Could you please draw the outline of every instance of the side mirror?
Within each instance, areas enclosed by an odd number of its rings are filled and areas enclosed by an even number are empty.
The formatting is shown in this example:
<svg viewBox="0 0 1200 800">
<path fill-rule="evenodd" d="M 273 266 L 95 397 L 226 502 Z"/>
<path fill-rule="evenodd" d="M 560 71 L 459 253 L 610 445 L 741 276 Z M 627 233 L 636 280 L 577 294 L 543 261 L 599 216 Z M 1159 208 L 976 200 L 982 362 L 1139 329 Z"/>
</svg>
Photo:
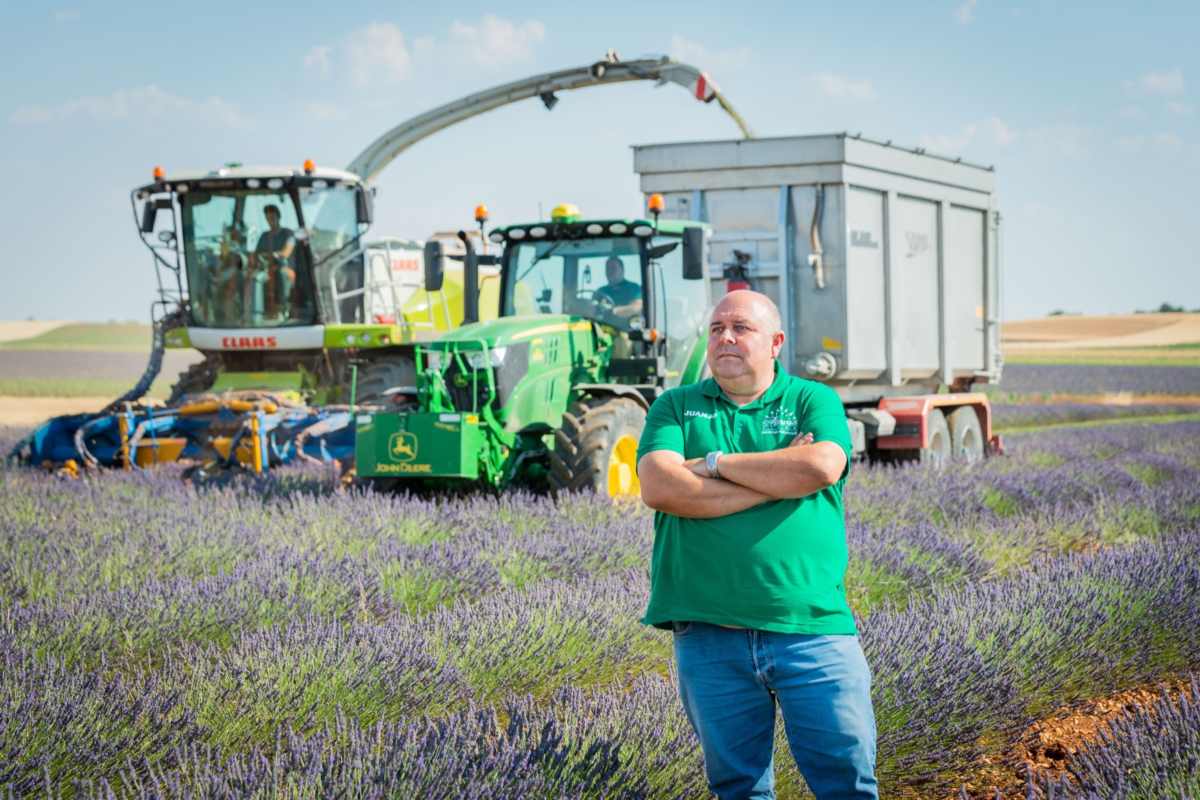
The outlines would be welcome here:
<svg viewBox="0 0 1200 800">
<path fill-rule="evenodd" d="M 155 224 L 157 213 L 159 208 L 171 208 L 171 200 L 159 198 L 161 199 L 148 199 L 143 206 L 143 212 L 140 227 L 141 233 L 152 233 L 155 228 Z"/>
<path fill-rule="evenodd" d="M 430 240 L 425 243 L 424 250 L 424 280 L 426 292 L 441 291 L 444 279 L 444 254 L 442 242 L 438 240 Z"/>
<path fill-rule="evenodd" d="M 704 229 L 700 227 L 689 227 L 684 229 L 683 236 L 683 278 L 687 280 L 701 280 L 705 275 L 704 242 Z"/>
<path fill-rule="evenodd" d="M 356 209 L 357 223 L 365 225 L 370 225 L 373 221 L 373 196 L 371 190 L 363 188 L 359 188 L 356 194 Z"/>
</svg>

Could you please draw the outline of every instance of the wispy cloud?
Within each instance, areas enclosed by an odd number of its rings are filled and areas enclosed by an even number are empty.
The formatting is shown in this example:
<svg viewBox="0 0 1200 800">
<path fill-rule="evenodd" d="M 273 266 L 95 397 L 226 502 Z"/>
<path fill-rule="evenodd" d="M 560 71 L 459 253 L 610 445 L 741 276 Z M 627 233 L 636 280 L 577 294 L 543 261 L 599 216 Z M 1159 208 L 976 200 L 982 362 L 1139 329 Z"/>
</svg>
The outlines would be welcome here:
<svg viewBox="0 0 1200 800">
<path fill-rule="evenodd" d="M 147 86 L 119 90 L 107 95 L 86 96 L 54 105 L 31 105 L 17 108 L 8 116 L 11 123 L 22 125 L 44 124 L 75 118 L 84 118 L 102 122 L 135 119 L 170 117 L 174 119 L 203 120 L 225 127 L 240 128 L 248 125 L 248 121 L 236 106 L 219 97 L 197 100 L 173 94 L 153 84 Z"/>
<path fill-rule="evenodd" d="M 323 77 L 340 78 L 361 89 L 380 83 L 395 83 L 408 79 L 418 65 L 466 62 L 489 67 L 532 60 L 535 46 L 545 39 L 545 26 L 536 19 L 518 23 L 489 14 L 477 22 L 453 21 L 444 39 L 432 36 L 410 37 L 393 22 L 374 22 L 354 30 L 333 44 L 323 44 L 312 46 L 304 56 L 304 68 Z"/>
<path fill-rule="evenodd" d="M 1194 108 L 1191 104 L 1179 101 L 1171 101 L 1166 104 L 1167 110 L 1171 113 L 1180 116 L 1192 116 L 1194 112 Z"/>
<path fill-rule="evenodd" d="M 970 24 L 974 20 L 974 16 L 977 3 L 977 0 L 967 0 L 956 7 L 954 11 L 954 16 L 958 23 L 964 25 Z"/>
<path fill-rule="evenodd" d="M 464 49 L 468 57 L 481 66 L 495 66 L 532 60 L 534 46 L 544 41 L 546 28 L 542 22 L 533 20 L 518 23 L 489 14 L 474 24 L 456 20 L 450 25 L 449 40 L 458 47 Z"/>
<path fill-rule="evenodd" d="M 338 105 L 326 103 L 313 102 L 306 104 L 305 109 L 306 113 L 309 117 L 318 121 L 337 121 L 345 119 L 347 115 L 346 111 Z"/>
<path fill-rule="evenodd" d="M 395 24 L 375 22 L 355 31 L 347 38 L 344 47 L 350 79 L 355 86 L 365 87 L 374 81 L 395 82 L 403 80 L 410 75 L 412 59 L 402 31 Z"/>
<path fill-rule="evenodd" d="M 813 75 L 809 79 L 820 94 L 828 98 L 866 101 L 875 99 L 875 90 L 870 80 L 864 79 L 856 79 L 841 75 L 826 72 Z"/>
<path fill-rule="evenodd" d="M 1134 81 L 1125 81 L 1126 88 L 1137 90 L 1147 94 L 1168 96 L 1181 94 L 1185 88 L 1184 76 L 1180 68 L 1156 72 L 1147 72 Z"/>
<path fill-rule="evenodd" d="M 333 51 L 333 47 L 328 45 L 317 45 L 310 49 L 304 58 L 304 65 L 308 68 L 313 69 L 323 76 L 327 76 L 330 72 L 331 68 L 331 56 Z"/>
<path fill-rule="evenodd" d="M 1118 112 L 1119 116 L 1124 119 L 1137 120 L 1143 119 L 1146 116 L 1144 111 L 1140 106 L 1134 105 L 1125 105 Z"/>
<path fill-rule="evenodd" d="M 966 124 L 958 132 L 946 134 L 928 134 L 919 138 L 920 146 L 932 152 L 942 155 L 954 155 L 962 152 L 972 145 L 980 141 L 1002 147 L 1007 147 L 1019 138 L 1020 133 L 1000 117 L 993 116 L 983 120 Z"/>
<path fill-rule="evenodd" d="M 58 9 L 54 11 L 52 17 L 55 22 L 60 24 L 78 21 L 81 17 L 80 10 L 72 8 L 67 8 L 63 9 Z"/>
<path fill-rule="evenodd" d="M 1141 153 L 1172 154 L 1177 152 L 1183 147 L 1183 141 L 1180 136 L 1173 132 L 1162 132 L 1153 134 L 1117 137 L 1116 143 L 1118 147 L 1130 153 Z"/>
<path fill-rule="evenodd" d="M 751 50 L 745 47 L 715 50 L 678 34 L 671 36 L 669 55 L 673 58 L 706 71 L 710 70 L 714 71 L 744 66 L 751 61 Z"/>
</svg>

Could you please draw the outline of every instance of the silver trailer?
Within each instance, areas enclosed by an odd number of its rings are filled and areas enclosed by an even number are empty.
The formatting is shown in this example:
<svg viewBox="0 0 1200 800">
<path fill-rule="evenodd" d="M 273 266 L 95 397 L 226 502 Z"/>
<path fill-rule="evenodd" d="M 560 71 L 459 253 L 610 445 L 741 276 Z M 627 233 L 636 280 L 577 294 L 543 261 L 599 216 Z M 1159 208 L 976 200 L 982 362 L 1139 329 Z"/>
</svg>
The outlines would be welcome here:
<svg viewBox="0 0 1200 800">
<path fill-rule="evenodd" d="M 781 311 L 787 342 L 781 358 L 790 372 L 833 385 L 866 431 L 852 424 L 864 450 L 924 453 L 959 407 L 972 406 L 981 424 L 978 436 L 998 450 L 1000 441 L 991 437 L 990 410 L 983 395 L 965 395 L 972 385 L 999 382 L 1002 362 L 999 346 L 999 222 L 993 169 L 842 133 L 774 138 L 634 146 L 634 164 L 643 193 L 664 195 L 664 217 L 702 220 L 713 225 L 709 264 L 716 296 L 726 292 L 727 269 L 741 253 L 753 286 L 775 299 Z M 958 441 L 974 433 L 948 429 L 954 448 L 982 449 L 979 443 Z M 910 408 L 901 397 L 922 402 L 912 413 L 888 413 Z M 946 386 L 958 395 L 937 394 Z"/>
<path fill-rule="evenodd" d="M 634 166 L 645 194 L 662 193 L 665 203 L 664 218 L 700 219 L 713 225 L 710 268 L 714 278 L 722 278 L 736 251 L 749 254 L 749 274 L 755 288 L 771 296 L 780 307 L 787 339 L 783 358 L 790 372 L 834 384 L 847 403 L 876 400 L 880 397 L 999 381 L 1002 361 L 999 350 L 999 244 L 994 169 L 844 134 L 634 146 Z M 723 295 L 726 282 L 717 279 L 713 290 Z"/>
</svg>

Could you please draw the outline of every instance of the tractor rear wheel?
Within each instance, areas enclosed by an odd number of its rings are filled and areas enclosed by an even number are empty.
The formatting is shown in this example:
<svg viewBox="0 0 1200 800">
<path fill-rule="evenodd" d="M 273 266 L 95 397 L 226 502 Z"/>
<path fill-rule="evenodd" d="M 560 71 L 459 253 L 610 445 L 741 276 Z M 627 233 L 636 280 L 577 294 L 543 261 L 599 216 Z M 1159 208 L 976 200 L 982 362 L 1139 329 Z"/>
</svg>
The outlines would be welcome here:
<svg viewBox="0 0 1200 800">
<path fill-rule="evenodd" d="M 646 413 L 643 407 L 632 399 L 623 397 L 589 397 L 573 404 L 563 416 L 562 426 L 555 434 L 555 445 L 550 455 L 550 486 L 556 491 L 593 491 L 613 497 L 640 497 L 640 485 L 636 471 L 637 446 L 645 421 Z"/>
</svg>

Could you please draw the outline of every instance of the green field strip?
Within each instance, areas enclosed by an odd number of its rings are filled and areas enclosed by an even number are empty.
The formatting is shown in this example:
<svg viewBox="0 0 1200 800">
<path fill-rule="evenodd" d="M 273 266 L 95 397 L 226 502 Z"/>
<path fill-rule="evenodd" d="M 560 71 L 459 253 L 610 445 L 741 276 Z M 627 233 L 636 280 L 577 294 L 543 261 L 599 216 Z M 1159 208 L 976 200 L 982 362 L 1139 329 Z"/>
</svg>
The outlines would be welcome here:
<svg viewBox="0 0 1200 800">
<path fill-rule="evenodd" d="M 29 338 L 0 343 L 0 349 L 17 350 L 84 350 L 118 352 L 149 352 L 152 338 L 151 326 L 140 323 L 72 323 Z"/>
<path fill-rule="evenodd" d="M 1000 433 L 1019 433 L 1062 428 L 1081 428 L 1117 425 L 1152 424 L 1159 424 L 1188 421 L 1200 421 L 1200 412 L 1190 413 L 1164 414 L 1139 416 L 1135 415 L 1107 419 L 1028 424 L 1009 427 L 1003 426 L 994 427 L 994 431 Z"/>
</svg>

